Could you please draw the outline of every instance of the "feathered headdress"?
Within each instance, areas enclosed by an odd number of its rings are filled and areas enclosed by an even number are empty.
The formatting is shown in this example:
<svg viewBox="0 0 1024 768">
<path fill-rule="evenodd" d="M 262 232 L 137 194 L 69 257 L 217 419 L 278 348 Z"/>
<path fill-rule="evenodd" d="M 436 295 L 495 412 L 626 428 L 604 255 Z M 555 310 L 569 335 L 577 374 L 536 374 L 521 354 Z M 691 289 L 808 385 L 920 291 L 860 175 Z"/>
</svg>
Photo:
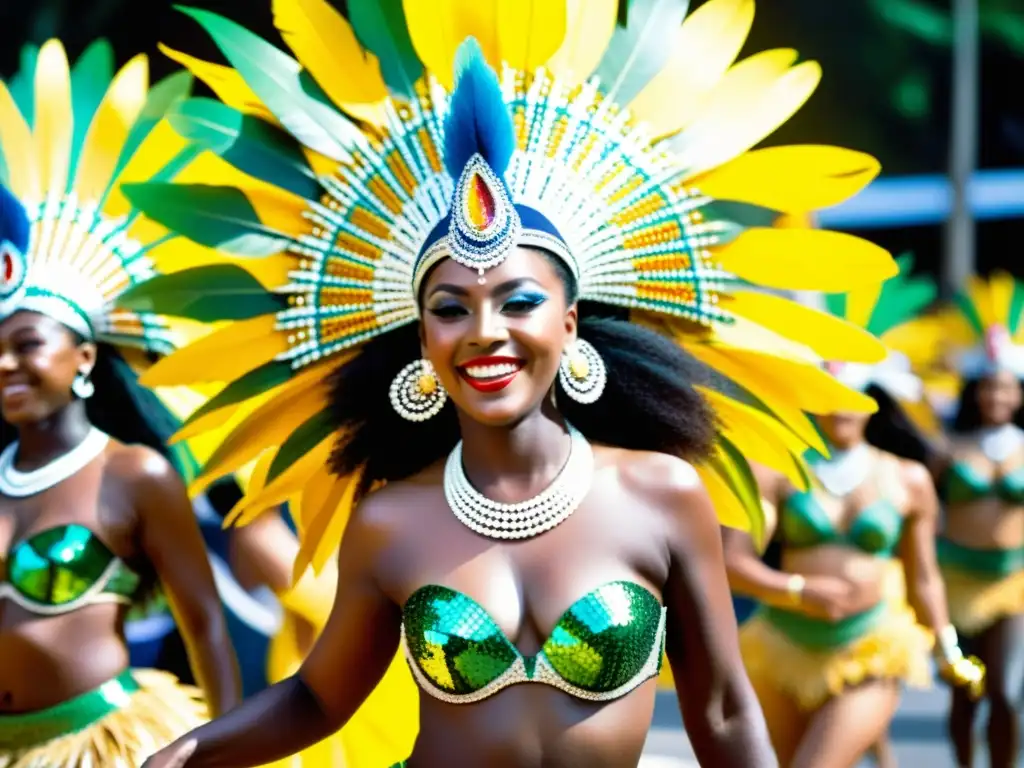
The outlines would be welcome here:
<svg viewBox="0 0 1024 768">
<path fill-rule="evenodd" d="M 947 350 L 951 351 L 953 364 L 963 379 L 974 379 L 1000 369 L 1010 370 L 1019 378 L 1024 378 L 1024 325 L 1021 321 L 1024 313 L 1024 286 L 1007 272 L 995 272 L 988 280 L 975 276 L 970 277 L 965 287 L 955 296 L 952 311 L 946 313 Z"/>
<path fill-rule="evenodd" d="M 886 344 L 888 352 L 884 360 L 874 364 L 829 362 L 829 369 L 845 385 L 862 392 L 871 385 L 876 385 L 898 400 L 911 403 L 920 401 L 924 393 L 922 381 L 915 372 L 911 359 L 891 343 L 902 327 L 914 321 L 920 313 L 933 303 L 937 295 L 937 288 L 933 280 L 923 277 L 912 277 L 913 259 L 911 255 L 906 254 L 896 259 L 900 273 L 880 286 L 852 291 L 846 294 L 833 294 L 825 296 L 826 306 L 831 313 L 863 328 Z"/>
<path fill-rule="evenodd" d="M 728 395 L 706 391 L 723 427 L 716 455 L 699 470 L 725 523 L 761 532 L 758 492 L 743 455 L 804 481 L 799 457 L 807 445 L 825 449 L 805 411 L 873 410 L 871 399 L 843 387 L 820 367 L 823 359 L 876 362 L 885 350 L 871 335 L 834 317 L 752 289 L 750 285 L 833 292 L 876 284 L 897 272 L 887 252 L 856 237 L 833 232 L 771 227 L 780 217 L 834 204 L 861 189 L 879 170 L 872 157 L 820 145 L 748 151 L 789 117 L 812 93 L 821 71 L 789 49 L 768 51 L 733 64 L 753 20 L 750 0 L 710 0 L 684 23 L 684 0 L 621 3 L 616 0 L 458 0 L 454 2 L 349 0 L 347 21 L 324 0 L 273 0 L 275 22 L 296 59 L 227 19 L 203 10 L 183 9 L 209 32 L 231 65 L 230 69 L 164 49 L 214 88 L 222 102 L 196 98 L 177 106 L 171 119 L 178 131 L 226 162 L 200 185 L 158 183 L 125 187 L 125 194 L 150 217 L 210 249 L 209 264 L 187 268 L 131 290 L 122 305 L 228 325 L 157 365 L 145 379 L 151 384 L 224 382 L 224 389 L 193 414 L 182 435 L 200 432 L 228 422 L 239 404 L 258 404 L 211 457 L 197 486 L 258 459 L 249 494 L 235 512 L 242 523 L 269 505 L 287 500 L 296 514 L 305 547 L 298 566 L 321 564 L 335 551 L 358 480 L 330 477 L 325 462 L 337 438 L 327 410 L 326 377 L 369 339 L 417 319 L 416 286 L 435 258 L 449 256 L 480 270 L 499 262 L 514 243 L 540 243 L 577 273 L 581 297 L 630 309 L 633 317 L 670 337 L 733 384 Z"/>
</svg>

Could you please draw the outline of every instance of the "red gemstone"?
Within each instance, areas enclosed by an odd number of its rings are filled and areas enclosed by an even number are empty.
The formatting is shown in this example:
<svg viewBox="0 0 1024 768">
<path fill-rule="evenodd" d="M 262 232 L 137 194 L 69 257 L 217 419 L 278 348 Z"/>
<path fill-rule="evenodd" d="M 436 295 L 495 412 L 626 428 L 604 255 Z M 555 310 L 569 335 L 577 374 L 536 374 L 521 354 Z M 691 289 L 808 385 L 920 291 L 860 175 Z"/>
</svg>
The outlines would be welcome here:
<svg viewBox="0 0 1024 768">
<path fill-rule="evenodd" d="M 494 220 L 495 210 L 495 202 L 494 197 L 486 182 L 480 174 L 474 173 L 470 181 L 470 187 L 468 191 L 467 208 L 468 219 L 475 228 L 482 231 L 488 228 Z"/>
<path fill-rule="evenodd" d="M 15 270 L 14 258 L 9 248 L 4 248 L 3 253 L 3 282 L 5 285 L 13 283 Z"/>
</svg>

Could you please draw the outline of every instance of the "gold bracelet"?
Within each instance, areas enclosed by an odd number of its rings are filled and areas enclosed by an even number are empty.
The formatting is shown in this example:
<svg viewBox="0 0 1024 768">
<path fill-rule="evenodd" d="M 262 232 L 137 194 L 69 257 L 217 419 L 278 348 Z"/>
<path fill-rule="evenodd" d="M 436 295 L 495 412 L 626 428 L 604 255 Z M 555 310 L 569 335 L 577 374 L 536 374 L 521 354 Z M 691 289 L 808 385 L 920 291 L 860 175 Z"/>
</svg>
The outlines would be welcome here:
<svg viewBox="0 0 1024 768">
<path fill-rule="evenodd" d="M 803 575 L 797 574 L 792 574 L 787 581 L 787 593 L 791 601 L 795 604 L 799 605 L 802 601 L 802 596 L 806 583 L 806 579 Z"/>
</svg>

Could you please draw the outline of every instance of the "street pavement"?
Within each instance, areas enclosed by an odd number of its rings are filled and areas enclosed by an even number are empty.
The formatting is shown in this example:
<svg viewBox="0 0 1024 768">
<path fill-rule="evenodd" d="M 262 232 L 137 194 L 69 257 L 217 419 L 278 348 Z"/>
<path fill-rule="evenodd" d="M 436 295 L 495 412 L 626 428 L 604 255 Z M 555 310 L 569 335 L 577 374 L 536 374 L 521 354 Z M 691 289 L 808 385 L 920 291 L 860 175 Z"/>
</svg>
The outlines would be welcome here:
<svg viewBox="0 0 1024 768">
<path fill-rule="evenodd" d="M 906 692 L 890 730 L 890 736 L 900 768 L 955 768 L 945 730 L 945 717 L 948 705 L 948 694 L 945 688 L 937 685 L 930 690 Z M 687 740 L 674 694 L 670 692 L 659 692 L 652 725 L 639 768 L 697 768 L 698 764 Z M 987 768 L 988 763 L 983 754 L 976 759 L 976 768 Z M 873 761 L 865 759 L 858 768 L 874 765 Z M 1024 755 L 1017 764 L 1024 767 Z"/>
</svg>

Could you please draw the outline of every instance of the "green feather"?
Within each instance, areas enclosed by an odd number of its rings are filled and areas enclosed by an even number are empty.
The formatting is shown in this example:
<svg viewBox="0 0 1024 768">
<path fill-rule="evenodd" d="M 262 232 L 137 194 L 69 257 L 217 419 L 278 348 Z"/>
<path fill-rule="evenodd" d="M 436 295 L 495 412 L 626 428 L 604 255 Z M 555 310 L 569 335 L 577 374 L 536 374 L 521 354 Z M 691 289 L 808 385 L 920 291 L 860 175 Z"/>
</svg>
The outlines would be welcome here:
<svg viewBox="0 0 1024 768">
<path fill-rule="evenodd" d="M 75 63 L 71 70 L 71 86 L 73 121 L 73 134 L 70 163 L 69 188 L 74 179 L 74 174 L 86 135 L 93 117 L 113 79 L 114 56 L 112 48 L 107 40 L 100 39 L 91 44 Z"/>
<path fill-rule="evenodd" d="M 266 392 L 288 381 L 294 372 L 289 362 L 271 361 L 251 371 L 229 383 L 226 387 L 196 410 L 185 422 L 185 426 L 192 424 L 201 417 L 227 406 L 236 404 Z"/>
<path fill-rule="evenodd" d="M 151 87 L 142 110 L 129 132 L 121 151 L 107 189 L 104 194 L 104 200 L 123 170 L 151 132 L 174 104 L 188 97 L 193 81 L 192 76 L 185 70 L 166 77 Z"/>
<path fill-rule="evenodd" d="M 183 137 L 217 154 L 236 168 L 249 175 L 267 182 L 310 200 L 319 200 L 323 192 L 300 147 L 291 135 L 264 121 L 244 114 L 218 101 L 202 98 L 192 98 L 175 106 L 169 115 L 170 124 Z"/>
<path fill-rule="evenodd" d="M 202 322 L 214 322 L 222 320 L 242 320 L 278 312 L 287 308 L 287 297 L 281 294 L 270 292 L 246 270 L 234 264 L 217 264 L 187 269 L 165 275 L 159 275 L 126 290 L 117 298 L 117 306 L 137 312 L 147 312 L 161 315 L 190 318 Z"/>
<path fill-rule="evenodd" d="M 838 294 L 825 294 L 824 299 L 826 310 L 834 316 L 845 319 L 847 316 L 847 294 L 842 293 Z"/>
<path fill-rule="evenodd" d="M 35 70 L 39 52 L 39 47 L 33 44 L 22 46 L 19 58 L 19 68 L 15 75 L 7 82 L 8 90 L 13 100 L 30 128 L 34 125 L 34 90 Z"/>
<path fill-rule="evenodd" d="M 356 127 L 319 97 L 310 95 L 308 82 L 303 82 L 301 65 L 280 50 L 243 27 L 219 15 L 199 9 L 175 6 L 182 12 L 196 20 L 208 33 L 234 68 L 284 127 L 306 146 L 334 160 L 343 161 L 349 156 L 345 146 L 346 140 L 357 141 L 361 135 Z"/>
<path fill-rule="evenodd" d="M 331 434 L 336 429 L 329 409 L 325 409 L 312 417 L 291 433 L 281 445 L 272 462 L 267 474 L 266 485 L 271 482 Z"/>
<path fill-rule="evenodd" d="M 976 308 L 970 298 L 966 293 L 961 292 L 954 295 L 954 302 L 966 320 L 972 327 L 980 338 L 984 338 L 986 331 Z"/>
<path fill-rule="evenodd" d="M 878 336 L 915 318 L 935 300 L 938 292 L 935 283 L 927 278 L 913 278 L 890 286 L 889 282 L 883 286 L 881 294 L 866 329 L 871 333 Z"/>
<path fill-rule="evenodd" d="M 122 191 L 134 207 L 159 224 L 202 245 L 237 255 L 253 257 L 262 257 L 278 253 L 285 249 L 291 241 L 289 237 L 266 226 L 260 221 L 254 208 L 243 192 L 235 187 L 192 184 L 149 183 L 122 185 Z"/>
<path fill-rule="evenodd" d="M 1020 327 L 1022 314 L 1024 311 L 1024 288 L 1019 281 L 1014 280 L 1014 288 L 1010 304 L 1008 318 L 1009 328 L 1007 329 L 1011 336 L 1016 336 Z"/>
<path fill-rule="evenodd" d="M 392 92 L 410 99 L 415 98 L 414 84 L 423 75 L 423 66 L 413 47 L 404 16 L 402 0 L 350 0 L 348 6 L 349 20 L 360 43 L 378 57 L 383 78 Z"/>
<path fill-rule="evenodd" d="M 759 549 L 764 545 L 765 526 L 764 512 L 761 504 L 761 494 L 756 480 L 746 460 L 734 445 L 721 434 L 716 440 L 724 455 L 714 454 L 707 462 L 727 484 L 747 512 L 751 527 L 751 535 Z"/>
<path fill-rule="evenodd" d="M 625 10 L 627 23 L 617 25 L 607 49 L 594 73 L 599 77 L 604 92 L 618 104 L 628 104 L 663 69 L 670 56 L 675 36 L 687 12 L 689 0 L 619 0 L 628 6 Z"/>
</svg>

